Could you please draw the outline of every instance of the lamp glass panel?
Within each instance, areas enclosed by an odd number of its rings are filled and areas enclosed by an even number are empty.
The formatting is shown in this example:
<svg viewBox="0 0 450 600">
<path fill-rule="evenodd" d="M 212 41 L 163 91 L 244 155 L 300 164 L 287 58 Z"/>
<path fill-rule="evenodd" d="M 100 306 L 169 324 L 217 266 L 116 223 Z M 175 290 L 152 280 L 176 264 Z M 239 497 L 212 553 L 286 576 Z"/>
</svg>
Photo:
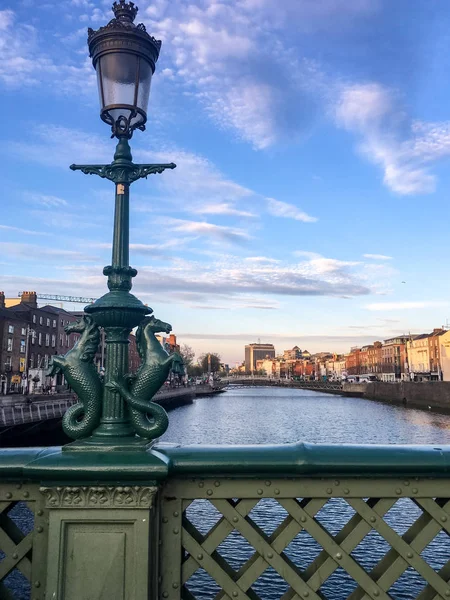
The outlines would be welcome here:
<svg viewBox="0 0 450 600">
<path fill-rule="evenodd" d="M 136 78 L 139 58 L 133 54 L 122 52 L 104 54 L 100 59 L 101 63 L 99 72 L 101 75 L 103 87 L 104 101 L 104 106 L 117 105 L 134 105 Z M 110 111 L 111 116 L 115 119 L 121 115 L 128 117 L 131 109 L 115 109 Z"/>
<path fill-rule="evenodd" d="M 139 79 L 139 84 L 137 100 L 137 106 L 147 114 L 148 105 L 151 85 L 152 75 L 152 70 L 149 63 L 142 58 L 140 58 Z"/>
</svg>

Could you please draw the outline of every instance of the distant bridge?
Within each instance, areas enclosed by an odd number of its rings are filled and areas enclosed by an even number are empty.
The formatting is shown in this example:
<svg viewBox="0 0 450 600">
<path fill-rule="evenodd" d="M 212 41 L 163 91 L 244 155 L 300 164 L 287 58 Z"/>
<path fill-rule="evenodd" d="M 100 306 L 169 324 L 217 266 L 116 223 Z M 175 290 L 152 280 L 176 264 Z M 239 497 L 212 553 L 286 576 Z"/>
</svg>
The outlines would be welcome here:
<svg viewBox="0 0 450 600">
<path fill-rule="evenodd" d="M 301 381 L 263 377 L 242 376 L 232 377 L 221 380 L 229 385 L 233 385 L 245 387 L 250 386 L 268 386 L 292 388 L 303 389 L 308 389 L 316 391 L 321 391 L 329 393 L 343 393 L 343 386 L 341 382 L 337 381 L 322 381 L 310 380 Z"/>
</svg>

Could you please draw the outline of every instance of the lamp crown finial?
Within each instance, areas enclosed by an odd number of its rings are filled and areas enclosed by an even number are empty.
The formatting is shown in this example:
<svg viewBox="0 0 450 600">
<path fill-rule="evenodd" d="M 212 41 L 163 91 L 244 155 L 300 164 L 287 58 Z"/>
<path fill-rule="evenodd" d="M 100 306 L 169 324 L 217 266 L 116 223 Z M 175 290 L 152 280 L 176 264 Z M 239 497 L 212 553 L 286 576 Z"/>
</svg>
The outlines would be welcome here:
<svg viewBox="0 0 450 600">
<path fill-rule="evenodd" d="M 112 8 L 116 19 L 127 20 L 133 22 L 135 18 L 138 11 L 138 7 L 132 2 L 127 2 L 124 0 L 114 1 Z"/>
</svg>

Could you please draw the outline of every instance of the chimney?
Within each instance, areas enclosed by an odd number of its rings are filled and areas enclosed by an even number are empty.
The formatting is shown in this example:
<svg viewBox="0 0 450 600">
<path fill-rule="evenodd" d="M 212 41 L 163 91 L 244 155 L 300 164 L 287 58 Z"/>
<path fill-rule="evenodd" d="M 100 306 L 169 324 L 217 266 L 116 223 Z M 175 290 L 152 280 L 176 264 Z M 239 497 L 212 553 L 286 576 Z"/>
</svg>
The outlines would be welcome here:
<svg viewBox="0 0 450 600">
<path fill-rule="evenodd" d="M 32 291 L 25 291 L 27 292 L 22 292 L 21 298 L 21 302 L 22 304 L 26 304 L 32 306 L 33 308 L 37 308 L 38 307 L 37 302 L 37 293 Z"/>
<path fill-rule="evenodd" d="M 2 290 L 2 292 L 0 292 L 0 308 L 5 308 L 5 294 Z"/>
</svg>

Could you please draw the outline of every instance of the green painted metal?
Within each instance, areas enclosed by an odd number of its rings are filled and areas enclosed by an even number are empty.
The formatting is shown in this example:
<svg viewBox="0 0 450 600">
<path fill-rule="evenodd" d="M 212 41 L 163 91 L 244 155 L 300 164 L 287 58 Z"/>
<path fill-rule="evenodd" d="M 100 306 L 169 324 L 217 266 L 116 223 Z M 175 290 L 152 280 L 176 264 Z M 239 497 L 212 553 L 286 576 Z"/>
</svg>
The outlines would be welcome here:
<svg viewBox="0 0 450 600">
<path fill-rule="evenodd" d="M 154 449 L 168 458 L 170 466 L 170 474 L 176 476 L 205 476 L 216 474 L 237 476 L 292 475 L 309 475 L 313 476 L 334 475 L 357 475 L 390 477 L 400 475 L 408 475 L 448 477 L 450 473 L 450 446 L 446 446 L 358 445 L 337 445 L 313 444 L 300 442 L 293 444 L 266 446 L 211 446 L 201 445 L 181 446 L 166 444 L 157 445 Z"/>
<path fill-rule="evenodd" d="M 50 509 L 49 534 L 49 556 L 53 557 L 49 563 L 47 583 L 47 597 L 62 600 L 106 599 L 111 598 L 119 600 L 148 600 L 149 588 L 155 589 L 154 575 L 156 571 L 157 533 L 154 520 L 151 516 L 155 511 L 154 500 L 158 488 L 150 486 L 118 486 L 98 487 L 81 486 L 77 487 L 65 487 L 41 488 Z M 149 547 L 154 564 L 149 568 Z"/>
<path fill-rule="evenodd" d="M 0 582 L 16 567 L 32 582 L 40 582 L 31 598 L 43 599 L 47 572 L 47 591 L 65 600 L 111 597 L 113 587 L 122 591 L 113 597 L 139 600 L 147 597 L 196 600 L 187 588 L 199 569 L 205 569 L 222 590 L 216 600 L 238 597 L 254 599 L 251 587 L 271 566 L 290 587 L 282 599 L 322 598 L 321 586 L 340 567 L 358 584 L 349 600 L 390 598 L 389 589 L 409 569 L 413 569 L 427 582 L 419 600 L 449 597 L 450 556 L 440 570 L 432 569 L 422 553 L 443 531 L 450 535 L 450 479 L 448 471 L 449 447 L 380 447 L 348 446 L 343 456 L 340 446 L 310 446 L 308 461 L 303 461 L 300 473 L 289 470 L 281 447 L 262 447 L 266 461 L 265 472 L 255 476 L 253 468 L 261 469 L 264 460 L 254 460 L 256 448 L 239 448 L 240 453 L 248 450 L 247 476 L 241 471 L 231 475 L 228 464 L 215 460 L 216 471 L 208 467 L 209 475 L 195 476 L 194 471 L 202 468 L 199 454 L 191 466 L 173 460 L 173 451 L 189 453 L 189 447 L 170 449 L 162 444 L 146 452 L 64 452 L 59 448 L 0 451 L 0 548 L 7 556 L 0 564 Z M 304 531 L 322 548 L 316 558 L 302 571 L 285 557 L 285 550 Z M 221 555 L 220 545 L 236 531 L 254 548 L 251 557 L 235 572 Z M 389 546 L 370 571 L 364 569 L 354 551 L 372 531 L 377 533 Z M 328 503 L 338 498 L 354 511 L 337 534 L 332 535 L 321 525 Z M 36 517 L 32 534 L 20 534 L 5 514 L 19 501 L 26 502 Z M 277 503 L 284 517 L 274 530 L 266 534 L 254 520 L 254 510 L 269 500 Z M 411 526 L 401 535 L 386 516 L 400 499 L 411 499 Z M 200 533 L 188 516 L 192 502 L 202 502 L 202 515 L 213 509 L 219 517 L 209 531 Z M 211 452 L 226 456 L 233 448 L 203 448 L 203 462 L 208 465 Z M 325 464 L 324 457 L 335 458 L 332 477 L 314 469 Z M 382 475 L 376 475 L 376 463 L 387 466 Z"/>
<path fill-rule="evenodd" d="M 71 323 L 65 327 L 67 333 L 77 332 L 82 334 L 76 346 L 63 356 L 53 356 L 50 365 L 50 377 L 62 372 L 71 387 L 77 395 L 81 402 L 68 409 L 63 418 L 63 429 L 69 437 L 77 438 L 86 437 L 91 434 L 99 424 L 101 413 L 102 385 L 99 374 L 93 362 L 100 340 L 100 329 L 91 316 L 85 315 L 77 323 Z"/>
<path fill-rule="evenodd" d="M 12 587 L 12 581 L 7 579 L 10 574 L 16 570 L 31 584 L 31 600 L 44 600 L 47 562 L 48 524 L 49 516 L 38 484 L 16 483 L 0 481 L 0 549 L 4 554 L 0 564 L 0 598 L 11 600 L 17 598 Z M 29 533 L 26 528 L 26 524 L 11 512 L 20 502 L 22 506 L 22 515 L 24 508 L 29 514 L 29 521 L 33 520 L 33 528 Z"/>
<path fill-rule="evenodd" d="M 141 364 L 136 373 L 132 377 L 128 388 L 117 379 L 110 380 L 106 385 L 109 389 L 117 392 L 125 399 L 129 406 L 131 423 L 137 434 L 145 438 L 153 439 L 163 434 L 168 426 L 168 418 L 164 408 L 154 403 L 148 405 L 148 398 L 152 398 L 164 383 L 172 366 L 175 354 L 168 355 L 154 334 L 162 331 L 169 333 L 172 328 L 169 324 L 150 316 L 142 322 L 136 333 L 136 342 L 140 352 Z M 149 422 L 148 415 L 152 418 L 154 422 Z"/>
<path fill-rule="evenodd" d="M 348 595 L 350 600 L 373 599 L 391 600 L 390 588 L 406 571 L 414 569 L 426 582 L 426 587 L 418 596 L 419 600 L 450 597 L 450 556 L 445 557 L 445 565 L 437 572 L 420 553 L 442 532 L 450 533 L 450 479 L 410 478 L 365 478 L 361 472 L 359 477 L 339 478 L 277 478 L 252 479 L 215 477 L 207 479 L 168 479 L 161 491 L 161 584 L 159 598 L 196 600 L 197 596 L 191 586 L 199 570 L 205 570 L 221 589 L 214 600 L 233 598 L 256 598 L 253 586 L 270 566 L 289 586 L 281 600 L 296 600 L 300 598 L 324 599 L 323 585 L 337 569 L 343 569 L 356 583 L 356 589 Z M 285 550 L 298 536 L 305 541 L 304 532 L 321 547 L 320 554 L 305 568 L 301 569 L 286 557 Z M 354 551 L 370 533 L 376 533 L 389 545 L 370 572 L 363 567 Z M 354 510 L 353 515 L 334 536 L 323 525 L 323 514 L 328 504 L 338 498 Z M 247 560 L 235 570 L 224 557 L 225 547 L 220 545 L 234 532 L 245 539 L 252 549 Z M 420 514 L 410 505 L 412 523 L 403 535 L 398 533 L 386 514 L 403 498 L 409 498 L 422 510 Z M 267 533 L 261 523 L 255 521 L 254 510 L 269 499 L 272 503 L 268 509 L 274 515 L 273 501 L 277 503 L 283 518 L 275 530 Z M 192 521 L 189 511 L 193 501 L 201 501 L 202 533 Z M 203 531 L 210 514 L 214 515 L 209 531 Z M 184 556 L 177 567 L 174 556 Z"/>
<path fill-rule="evenodd" d="M 146 319 L 153 311 L 130 293 L 133 278 L 138 272 L 129 265 L 129 187 L 134 181 L 152 174 L 175 168 L 176 164 L 133 164 L 128 138 L 121 136 L 118 142 L 112 163 L 108 165 L 72 165 L 71 169 L 108 179 L 115 184 L 115 203 L 114 226 L 111 265 L 105 267 L 103 272 L 108 278 L 109 292 L 84 309 L 87 314 L 76 327 L 83 333 L 78 345 L 64 356 L 54 357 L 51 367 L 53 374 L 62 371 L 80 399 L 80 404 L 72 408 L 64 420 L 64 430 L 77 441 L 64 447 L 66 451 L 105 449 L 120 451 L 124 449 L 145 451 L 149 442 L 162 434 L 167 429 L 168 421 L 165 411 L 151 400 L 168 375 L 173 360 L 160 346 L 156 348 L 154 332 L 171 330 L 171 326 L 152 317 Z M 93 353 L 89 351 L 97 345 L 100 326 L 105 330 L 107 347 L 104 384 L 101 382 L 93 364 Z M 129 335 L 132 329 L 140 324 L 136 345 L 145 362 L 135 375 L 128 374 L 128 353 Z"/>
<path fill-rule="evenodd" d="M 222 476 L 232 475 L 234 479 L 245 477 L 259 477 L 279 475 L 288 477 L 361 476 L 368 478 L 382 477 L 387 478 L 407 476 L 446 478 L 450 476 L 450 446 L 426 446 L 328 445 L 303 443 L 268 446 L 179 446 L 160 443 L 141 453 L 135 454 L 127 451 L 108 453 L 93 449 L 84 453 L 67 453 L 61 447 L 16 449 L 0 449 L 0 479 L 55 479 L 72 481 L 78 479 L 110 481 L 141 479 L 146 477 L 156 481 L 169 477 Z"/>
</svg>

